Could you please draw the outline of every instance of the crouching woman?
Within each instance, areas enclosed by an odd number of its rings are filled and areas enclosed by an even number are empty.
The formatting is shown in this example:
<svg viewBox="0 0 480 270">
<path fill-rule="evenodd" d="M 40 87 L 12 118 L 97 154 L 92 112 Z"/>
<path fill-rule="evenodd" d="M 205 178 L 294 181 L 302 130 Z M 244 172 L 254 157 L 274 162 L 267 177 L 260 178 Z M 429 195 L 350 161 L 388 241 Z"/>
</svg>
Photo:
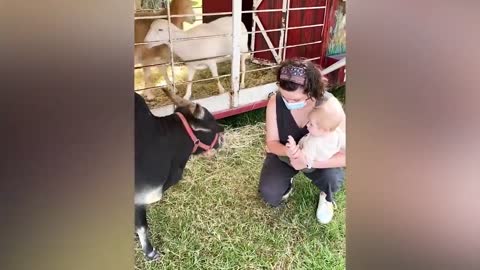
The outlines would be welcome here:
<svg viewBox="0 0 480 270">
<path fill-rule="evenodd" d="M 285 60 L 280 66 L 277 73 L 278 92 L 269 99 L 266 111 L 266 142 L 267 154 L 263 164 L 260 176 L 259 191 L 264 201 L 274 207 L 279 205 L 290 194 L 293 177 L 301 170 L 320 190 L 319 201 L 316 214 L 318 222 L 325 224 L 332 220 L 334 211 L 334 195 L 344 182 L 343 168 L 346 164 L 344 151 L 339 151 L 330 158 L 322 161 L 316 161 L 308 165 L 300 151 L 292 153 L 286 145 L 290 136 L 298 143 L 300 139 L 308 133 L 309 115 L 314 108 L 320 106 L 341 106 L 340 102 L 331 94 L 325 91 L 326 79 L 322 77 L 320 69 L 311 62 L 298 59 Z M 345 132 L 345 121 L 339 126 Z M 284 162 L 281 157 L 288 157 L 290 162 Z"/>
</svg>

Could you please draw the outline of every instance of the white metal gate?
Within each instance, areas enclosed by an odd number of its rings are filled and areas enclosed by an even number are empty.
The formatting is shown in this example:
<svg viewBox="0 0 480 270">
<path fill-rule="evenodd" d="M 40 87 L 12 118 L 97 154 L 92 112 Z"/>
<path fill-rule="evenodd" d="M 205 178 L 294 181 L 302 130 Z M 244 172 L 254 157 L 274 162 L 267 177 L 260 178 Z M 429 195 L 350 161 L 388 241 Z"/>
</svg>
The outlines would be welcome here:
<svg viewBox="0 0 480 270">
<path fill-rule="evenodd" d="M 275 68 L 286 57 L 286 49 L 301 46 L 311 45 L 313 43 L 305 43 L 286 46 L 289 29 L 300 29 L 312 27 L 319 27 L 324 24 L 298 26 L 289 28 L 289 12 L 292 10 L 298 10 L 316 8 L 326 8 L 324 7 L 307 7 L 290 9 L 290 0 L 282 0 L 282 9 L 256 10 L 263 0 L 254 0 L 254 4 L 252 10 L 248 10 L 242 11 L 242 2 L 238 0 L 232 0 L 232 12 L 223 12 L 195 14 L 196 16 L 231 15 L 233 19 L 232 40 L 232 55 L 227 55 L 232 58 L 231 65 L 231 73 L 206 79 L 194 80 L 191 82 L 200 82 L 224 77 L 231 76 L 231 91 L 204 98 L 193 100 L 193 101 L 202 105 L 214 114 L 219 112 L 226 111 L 267 100 L 270 93 L 277 90 L 276 83 L 269 83 L 248 88 L 240 89 L 240 53 L 241 17 L 242 13 L 251 13 L 253 17 L 253 28 L 247 33 L 252 34 L 251 53 L 265 51 L 270 51 L 273 55 L 277 64 L 271 64 L 262 68 L 246 71 L 247 74 L 256 71 Z M 258 12 L 281 12 L 285 15 L 282 21 L 282 28 L 266 30 L 257 15 Z M 171 49 L 171 54 L 172 62 L 165 64 L 171 66 L 172 74 L 172 86 L 175 91 L 176 85 L 189 83 L 185 82 L 179 83 L 175 81 L 175 77 L 174 68 L 175 64 L 186 63 L 186 61 L 180 62 L 175 62 L 173 52 L 175 49 L 175 41 L 187 39 L 172 39 L 171 28 L 168 27 L 169 35 L 168 43 Z M 169 4 L 166 3 L 167 15 L 159 16 L 150 16 L 135 17 L 135 19 L 143 19 L 147 18 L 158 19 L 166 19 L 169 21 L 175 17 L 190 16 L 194 14 L 171 15 Z M 269 47 L 267 50 L 260 50 L 254 51 L 255 34 L 261 34 L 265 39 Z M 158 116 L 170 115 L 174 110 L 174 105 L 167 105 L 152 109 L 152 113 Z M 345 58 L 330 66 L 322 70 L 325 75 L 335 70 L 345 66 L 346 60 Z M 278 47 L 274 47 L 266 32 L 279 31 L 281 36 Z M 230 34 L 218 35 L 196 37 L 191 39 L 213 38 Z M 147 43 L 135 43 L 135 45 L 142 45 Z M 166 87 L 164 86 L 155 86 L 154 88 Z M 136 90 L 137 91 L 145 90 L 145 88 Z M 319 58 L 313 58 L 309 60 L 314 60 Z M 258 31 L 254 30 L 258 27 Z"/>
</svg>

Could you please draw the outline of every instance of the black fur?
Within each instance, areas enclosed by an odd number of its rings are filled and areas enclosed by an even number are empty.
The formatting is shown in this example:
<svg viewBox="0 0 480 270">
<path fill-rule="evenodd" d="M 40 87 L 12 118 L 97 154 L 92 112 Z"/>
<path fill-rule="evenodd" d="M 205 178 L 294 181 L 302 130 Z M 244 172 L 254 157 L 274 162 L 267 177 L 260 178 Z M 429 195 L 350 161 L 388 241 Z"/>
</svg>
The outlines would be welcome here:
<svg viewBox="0 0 480 270">
<path fill-rule="evenodd" d="M 193 149 L 193 143 L 186 132 L 180 119 L 176 114 L 163 117 L 156 117 L 150 111 L 144 99 L 135 92 L 135 194 L 162 187 L 163 192 L 176 183 L 182 178 L 183 171 Z M 219 126 L 212 114 L 208 110 L 197 104 L 192 113 L 188 106 L 184 107 L 178 107 L 176 111 L 181 112 L 185 117 L 190 125 L 210 130 L 209 132 L 201 131 L 195 133 L 198 139 L 207 144 L 212 142 L 216 134 L 223 132 L 223 127 Z M 146 204 L 135 203 L 135 226 L 137 231 L 141 229 L 145 230 L 147 237 L 140 240 L 147 244 L 142 246 L 144 252 L 148 259 L 157 259 L 159 256 L 151 244 L 148 238 L 148 225 L 146 215 Z M 222 144 L 220 139 L 213 148 L 218 148 Z M 200 148 L 194 154 L 199 154 L 205 151 Z M 197 118 L 198 115 L 204 116 L 201 119 Z"/>
</svg>

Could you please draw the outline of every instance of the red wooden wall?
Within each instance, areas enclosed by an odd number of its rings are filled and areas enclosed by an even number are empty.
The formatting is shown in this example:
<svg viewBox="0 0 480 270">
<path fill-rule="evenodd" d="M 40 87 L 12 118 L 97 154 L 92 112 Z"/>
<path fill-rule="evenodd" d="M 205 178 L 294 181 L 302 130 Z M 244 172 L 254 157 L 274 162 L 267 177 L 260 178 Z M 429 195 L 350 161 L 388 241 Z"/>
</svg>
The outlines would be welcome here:
<svg viewBox="0 0 480 270">
<path fill-rule="evenodd" d="M 264 26 L 265 30 L 272 29 L 277 29 L 282 28 L 282 11 L 276 11 L 274 12 L 265 12 L 257 13 L 257 15 Z M 272 9 L 281 9 L 283 0 L 264 0 L 257 9 L 259 10 Z M 255 42 L 255 51 L 269 49 L 269 48 L 261 32 L 254 34 Z M 273 55 L 270 51 L 255 53 L 253 55 L 254 58 L 265 60 L 268 60 L 268 62 L 275 62 Z M 279 47 L 280 31 L 274 31 L 272 32 L 268 32 L 266 33 L 272 43 L 274 47 Z M 260 31 L 257 25 L 254 31 Z"/>
<path fill-rule="evenodd" d="M 324 21 L 326 9 L 308 9 L 304 10 L 295 10 L 289 11 L 289 19 L 288 26 L 292 27 L 316 24 L 322 24 Z M 324 40 L 324 27 L 316 27 L 300 29 L 294 29 L 288 30 L 287 39 L 287 46 Z M 322 56 L 322 59 L 314 61 L 317 63 L 323 63 L 324 50 L 322 42 L 317 44 L 308 45 L 286 49 L 286 58 L 299 57 L 312 58 Z M 257 13 L 265 29 L 276 29 L 282 27 L 282 12 L 267 13 Z M 324 6 L 328 0 L 290 0 L 290 8 L 311 7 Z M 258 9 L 262 10 L 267 9 L 277 9 L 282 7 L 282 0 L 264 0 L 260 5 Z M 255 50 L 259 50 L 268 49 L 268 46 L 260 32 L 255 35 Z M 275 48 L 279 46 L 280 31 L 267 33 Z M 274 62 L 273 56 L 270 51 L 269 52 L 255 53 L 253 57 Z"/>
<path fill-rule="evenodd" d="M 326 23 L 324 27 L 315 27 L 309 28 L 288 30 L 287 45 L 293 45 L 318 41 L 323 39 L 322 43 L 291 48 L 286 49 L 286 58 L 299 57 L 311 58 L 318 57 L 323 57 L 315 62 L 321 64 L 325 64 L 325 57 L 326 45 L 328 41 L 328 29 L 330 22 L 331 8 L 338 0 L 290 0 L 290 8 L 323 6 L 327 5 L 327 9 L 310 9 L 293 11 L 289 11 L 289 27 Z M 266 30 L 282 28 L 282 11 L 276 12 L 262 12 L 257 14 Z M 232 2 L 229 0 L 215 1 L 217 0 L 203 0 L 203 13 L 222 12 L 232 12 Z M 272 9 L 281 9 L 283 0 L 264 0 L 258 8 L 259 10 Z M 255 50 L 262 50 L 269 48 L 262 34 L 257 32 L 254 36 L 255 40 Z M 254 58 L 265 60 L 274 63 L 275 61 L 271 51 L 254 53 Z M 279 47 L 280 31 L 276 31 L 267 33 L 274 47 Z M 252 31 L 252 14 L 242 14 L 242 20 L 246 26 L 248 31 Z M 251 10 L 253 5 L 253 0 L 242 0 L 242 10 Z M 222 16 L 203 16 L 204 22 L 208 22 Z M 258 26 L 254 31 L 259 31 Z M 323 19 L 327 16 L 326 20 Z"/>
<path fill-rule="evenodd" d="M 203 0 L 202 9 L 204 13 L 230 12 L 232 12 L 232 0 Z M 252 27 L 252 13 L 243 13 L 242 16 L 242 21 L 245 25 L 248 31 L 250 32 Z M 242 11 L 248 10 L 252 10 L 253 4 L 253 0 L 234 0 L 237 1 L 242 1 Z M 220 17 L 229 16 L 231 15 L 215 15 L 213 16 L 203 16 L 203 23 L 207 23 Z M 251 35 L 249 35 L 248 44 L 250 44 L 251 39 Z"/>
</svg>

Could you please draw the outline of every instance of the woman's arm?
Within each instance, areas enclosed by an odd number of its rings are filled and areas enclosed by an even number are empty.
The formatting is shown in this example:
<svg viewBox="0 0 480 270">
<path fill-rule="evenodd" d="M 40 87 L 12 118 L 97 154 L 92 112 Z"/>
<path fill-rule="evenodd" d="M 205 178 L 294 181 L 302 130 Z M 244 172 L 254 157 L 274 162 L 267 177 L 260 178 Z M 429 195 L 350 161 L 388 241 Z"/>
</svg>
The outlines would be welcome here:
<svg viewBox="0 0 480 270">
<path fill-rule="evenodd" d="M 338 152 L 333 156 L 329 159 L 324 161 L 314 161 L 312 165 L 313 168 L 321 169 L 326 168 L 330 168 L 345 167 L 346 165 L 346 156 L 344 152 Z M 305 157 L 302 155 L 300 155 L 299 158 L 294 159 L 290 159 L 291 165 L 294 169 L 299 170 L 301 170 L 307 168 Z"/>
<path fill-rule="evenodd" d="M 269 100 L 267 105 L 266 114 L 266 144 L 268 153 L 272 153 L 279 156 L 287 156 L 287 147 L 279 142 L 279 137 L 277 124 L 276 107 L 276 95 L 272 95 Z"/>
<path fill-rule="evenodd" d="M 346 165 L 346 157 L 345 153 L 341 151 L 337 153 L 329 159 L 324 161 L 315 161 L 312 166 L 314 168 L 330 168 L 345 167 Z"/>
</svg>

